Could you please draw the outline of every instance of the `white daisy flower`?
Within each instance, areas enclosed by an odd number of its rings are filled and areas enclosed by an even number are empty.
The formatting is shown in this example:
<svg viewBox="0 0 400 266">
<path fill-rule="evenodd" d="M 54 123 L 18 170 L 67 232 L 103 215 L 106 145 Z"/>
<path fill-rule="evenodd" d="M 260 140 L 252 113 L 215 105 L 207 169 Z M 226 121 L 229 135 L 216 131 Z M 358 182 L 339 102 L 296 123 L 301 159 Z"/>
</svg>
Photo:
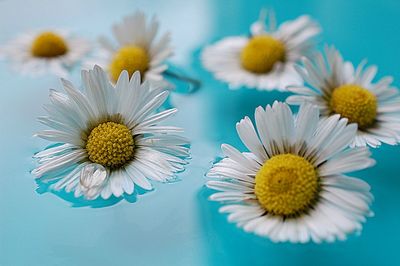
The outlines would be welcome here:
<svg viewBox="0 0 400 266">
<path fill-rule="evenodd" d="M 372 166 L 376 162 L 369 157 L 370 153 L 367 147 L 349 148 L 349 143 L 353 140 L 357 129 L 355 124 L 347 125 L 347 119 L 341 119 L 338 114 L 320 121 L 318 108 L 310 104 L 302 105 L 297 116 L 293 116 L 287 104 L 275 102 L 272 107 L 268 105 L 265 109 L 258 107 L 255 112 L 257 131 L 249 118 L 245 117 L 236 126 L 240 139 L 251 152 L 241 152 L 227 144 L 222 144 L 222 151 L 226 157 L 214 165 L 207 175 L 213 179 L 207 182 L 207 187 L 220 191 L 210 196 L 211 200 L 224 202 L 226 205 L 220 208 L 220 212 L 229 213 L 228 220 L 235 223 L 246 231 L 270 238 L 274 243 L 287 241 L 304 243 L 311 240 L 315 242 L 342 240 L 351 232 L 360 231 L 366 216 L 372 216 L 369 206 L 373 198 L 368 184 L 359 179 L 343 175 L 343 174 Z"/>
<path fill-rule="evenodd" d="M 365 68 L 366 60 L 359 64 L 356 70 L 351 62 L 344 61 L 341 54 L 333 47 L 325 46 L 325 56 L 321 53 L 317 53 L 313 61 L 306 58 L 303 61 L 303 67 L 297 65 L 296 67 L 298 72 L 304 79 L 308 83 L 310 87 L 298 86 L 294 86 L 287 89 L 296 94 L 288 97 L 286 101 L 290 104 L 300 104 L 304 102 L 310 102 L 318 106 L 322 115 L 327 116 L 334 114 L 339 114 L 343 117 L 347 118 L 349 122 L 358 124 L 358 130 L 357 135 L 351 145 L 354 146 L 364 146 L 368 145 L 375 148 L 379 146 L 383 143 L 394 145 L 400 142 L 400 95 L 397 88 L 392 85 L 393 78 L 389 76 L 384 77 L 376 82 L 372 82 L 377 72 L 377 66 L 370 66 Z"/>
<path fill-rule="evenodd" d="M 80 61 L 85 54 L 89 51 L 90 47 L 89 42 L 82 38 L 77 37 L 69 32 L 61 29 L 53 30 L 32 31 L 21 35 L 0 48 L 0 55 L 10 61 L 13 69 L 24 74 L 35 76 L 51 73 L 61 77 L 67 77 L 70 69 L 73 65 Z"/>
<path fill-rule="evenodd" d="M 167 70 L 167 66 L 164 61 L 171 56 L 173 51 L 170 45 L 170 33 L 166 32 L 158 38 L 156 38 L 159 30 L 159 22 L 154 15 L 150 21 L 143 12 L 137 11 L 132 15 L 125 17 L 121 23 L 113 25 L 113 33 L 115 42 L 103 36 L 99 40 L 101 46 L 96 56 L 88 60 L 84 64 L 89 68 L 96 64 L 105 69 L 113 82 L 116 82 L 121 72 L 126 69 L 131 77 L 134 72 L 139 71 L 143 81 L 147 80 L 153 83 L 166 82 L 163 78 L 163 73 Z"/>
<path fill-rule="evenodd" d="M 38 159 L 39 165 L 32 173 L 43 182 L 52 182 L 52 189 L 57 190 L 64 189 L 68 192 L 74 191 L 76 197 L 83 195 L 88 199 L 94 199 L 100 196 L 104 199 L 108 199 L 112 195 L 119 197 L 125 193 L 132 194 L 136 185 L 148 191 L 152 189 L 152 185 L 149 180 L 164 182 L 173 180 L 177 172 L 184 170 L 184 166 L 189 155 L 188 141 L 175 133 L 182 132 L 180 128 L 161 125 L 157 125 L 177 112 L 176 108 L 157 113 L 154 112 L 164 103 L 169 93 L 162 88 L 149 88 L 149 83 L 145 82 L 141 84 L 139 72 L 135 72 L 130 80 L 127 70 L 122 72 L 115 86 L 111 84 L 105 72 L 99 67 L 95 65 L 94 70 L 82 71 L 82 78 L 84 86 L 83 92 L 79 91 L 68 80 L 62 80 L 66 94 L 51 90 L 50 95 L 51 104 L 45 106 L 48 116 L 40 117 L 39 121 L 53 129 L 36 133 L 41 138 L 59 143 L 58 145 L 37 153 L 34 157 Z"/>
<path fill-rule="evenodd" d="M 268 25 L 265 25 L 266 12 L 261 12 L 259 21 L 253 24 L 251 28 L 251 36 L 237 36 L 225 38 L 213 45 L 206 47 L 202 54 L 202 61 L 205 68 L 214 73 L 214 76 L 218 79 L 229 83 L 230 88 L 234 89 L 243 86 L 260 90 L 270 90 L 277 89 L 285 92 L 287 85 L 300 85 L 304 82 L 295 70 L 293 65 L 303 56 L 307 54 L 313 46 L 312 40 L 320 31 L 319 25 L 307 16 L 302 16 L 293 21 L 288 21 L 281 24 L 277 29 L 274 15 L 270 12 Z"/>
</svg>

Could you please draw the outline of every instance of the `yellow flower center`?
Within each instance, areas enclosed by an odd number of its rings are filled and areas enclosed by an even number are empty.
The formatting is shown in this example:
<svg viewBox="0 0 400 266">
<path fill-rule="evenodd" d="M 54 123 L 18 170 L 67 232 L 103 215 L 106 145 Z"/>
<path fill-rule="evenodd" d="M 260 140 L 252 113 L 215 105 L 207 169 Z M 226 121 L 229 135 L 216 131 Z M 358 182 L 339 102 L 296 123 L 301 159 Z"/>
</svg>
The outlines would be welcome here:
<svg viewBox="0 0 400 266">
<path fill-rule="evenodd" d="M 282 62 L 285 60 L 285 48 L 284 44 L 280 41 L 272 37 L 267 35 L 261 36 L 256 36 L 251 39 L 243 49 L 240 56 L 241 60 L 242 67 L 251 72 L 259 74 L 266 73 L 272 70 L 274 65 L 279 61 Z"/>
<path fill-rule="evenodd" d="M 294 217 L 306 212 L 316 201 L 320 187 L 319 178 L 316 170 L 312 164 L 302 157 L 291 154 L 281 154 L 273 157 L 266 161 L 256 175 L 255 182 L 255 193 L 261 206 L 271 214 L 286 217 Z"/>
<path fill-rule="evenodd" d="M 50 32 L 43 32 L 36 37 L 33 42 L 31 48 L 31 52 L 33 56 L 38 57 L 48 58 L 57 57 L 63 55 L 67 53 L 68 49 L 67 45 L 64 39 L 60 36 L 54 33 Z"/>
<path fill-rule="evenodd" d="M 360 86 L 352 84 L 346 84 L 334 89 L 330 101 L 330 105 L 332 112 L 339 114 L 343 117 L 348 118 L 350 123 L 357 123 L 359 128 L 366 128 L 370 126 L 374 123 L 376 117 L 377 111 L 377 100 L 375 95 L 366 89 Z"/>
<path fill-rule="evenodd" d="M 110 74 L 112 79 L 116 82 L 121 72 L 124 70 L 128 71 L 130 78 L 135 71 L 139 71 L 142 77 L 149 67 L 149 56 L 146 50 L 140 47 L 136 46 L 126 46 L 119 49 L 115 54 L 110 64 L 109 68 Z"/>
<path fill-rule="evenodd" d="M 89 158 L 92 162 L 97 163 L 110 168 L 117 168 L 132 160 L 134 152 L 134 140 L 131 132 L 125 125 L 112 122 L 106 122 L 100 124 L 91 131 L 86 144 L 86 148 Z"/>
</svg>

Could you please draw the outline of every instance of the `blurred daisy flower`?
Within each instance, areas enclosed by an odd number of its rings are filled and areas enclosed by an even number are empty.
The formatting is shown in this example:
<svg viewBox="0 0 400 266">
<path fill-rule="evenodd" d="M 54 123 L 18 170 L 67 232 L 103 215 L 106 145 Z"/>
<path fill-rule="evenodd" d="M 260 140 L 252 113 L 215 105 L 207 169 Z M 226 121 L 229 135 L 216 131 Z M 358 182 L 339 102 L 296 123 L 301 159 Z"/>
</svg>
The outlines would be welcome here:
<svg viewBox="0 0 400 266">
<path fill-rule="evenodd" d="M 0 47 L 0 55 L 10 61 L 13 69 L 24 74 L 35 76 L 51 73 L 61 77 L 67 77 L 72 66 L 81 60 L 84 55 L 89 51 L 90 47 L 89 42 L 82 38 L 77 37 L 69 32 L 64 30 L 57 29 L 50 31 L 33 31 L 23 34 L 6 44 Z"/>
<path fill-rule="evenodd" d="M 317 53 L 313 61 L 306 58 L 303 61 L 303 67 L 297 65 L 296 67 L 298 72 L 304 79 L 310 87 L 298 86 L 294 86 L 287 89 L 296 94 L 288 97 L 286 101 L 290 104 L 301 104 L 304 102 L 310 102 L 318 106 L 322 115 L 326 116 L 337 114 L 348 119 L 350 123 L 356 123 L 358 127 L 357 135 L 351 145 L 354 146 L 364 146 L 368 145 L 375 148 L 383 143 L 394 145 L 400 142 L 400 95 L 397 88 L 392 85 L 393 78 L 389 76 L 384 77 L 376 82 L 372 82 L 377 72 L 377 67 L 373 66 L 365 67 L 366 59 L 355 68 L 351 62 L 344 61 L 341 54 L 333 47 L 325 46 L 325 56 L 321 53 Z"/>
<path fill-rule="evenodd" d="M 75 197 L 83 196 L 89 200 L 100 197 L 107 200 L 112 195 L 119 197 L 125 193 L 132 194 L 137 186 L 150 191 L 152 186 L 149 180 L 164 182 L 173 180 L 177 172 L 184 170 L 184 166 L 189 155 L 188 141 L 175 133 L 182 132 L 180 128 L 162 125 L 158 124 L 176 113 L 177 109 L 170 109 L 157 113 L 156 110 L 161 106 L 168 96 L 168 92 L 164 88 L 156 87 L 149 88 L 149 82 L 141 83 L 139 72 L 135 72 L 130 80 L 128 71 L 123 71 L 117 80 L 116 85 L 112 85 L 105 72 L 96 65 L 93 70 L 82 71 L 82 79 L 84 86 L 83 92 L 79 91 L 68 80 L 62 80 L 66 94 L 51 90 L 50 95 L 51 104 L 45 106 L 48 116 L 40 117 L 39 121 L 52 129 L 36 133 L 41 138 L 58 143 L 57 145 L 40 152 L 33 156 L 38 159 L 39 166 L 31 172 L 43 182 L 51 182 L 52 189 L 57 191 L 63 189 L 69 192 L 74 191 Z"/>
<path fill-rule="evenodd" d="M 264 9 L 260 15 L 260 19 L 251 26 L 250 33 L 250 37 L 242 36 L 227 37 L 216 43 L 205 48 L 202 54 L 202 61 L 205 68 L 212 72 L 217 79 L 227 82 L 232 89 L 244 86 L 261 90 L 268 90 L 277 89 L 285 92 L 287 85 L 302 85 L 303 81 L 300 76 L 295 70 L 293 65 L 303 56 L 307 54 L 313 47 L 312 38 L 319 34 L 320 30 L 319 26 L 307 16 L 302 16 L 293 21 L 286 21 L 277 28 L 274 14 L 270 11 L 268 25 L 264 24 L 268 13 Z"/>
<path fill-rule="evenodd" d="M 255 112 L 256 129 L 247 116 L 235 125 L 240 138 L 250 152 L 241 152 L 227 144 L 222 144 L 222 151 L 226 157 L 212 167 L 208 174 L 211 179 L 207 183 L 207 187 L 220 191 L 211 195 L 209 199 L 224 202 L 224 206 L 220 208 L 220 212 L 229 214 L 228 219 L 246 231 L 270 238 L 273 242 L 330 242 L 337 239 L 344 240 L 349 233 L 361 230 L 367 216 L 373 215 L 369 206 L 373 198 L 369 185 L 362 180 L 344 175 L 345 173 L 363 169 L 372 166 L 374 162 L 367 147 L 350 148 L 349 144 L 356 134 L 357 126 L 336 115 L 320 120 L 318 108 L 310 104 L 301 105 L 298 115 L 294 117 L 289 107 L 283 103 L 275 102 L 271 108 L 269 104 L 266 108 L 258 107 Z"/>
<path fill-rule="evenodd" d="M 115 41 L 110 40 L 103 36 L 99 40 L 101 46 L 96 56 L 87 60 L 84 64 L 90 68 L 97 64 L 106 70 L 111 80 L 116 82 L 122 70 L 126 70 L 131 77 L 137 71 L 139 71 L 143 81 L 147 80 L 151 82 L 163 82 L 163 72 L 167 71 L 167 66 L 164 61 L 171 56 L 173 52 L 170 42 L 170 33 L 166 32 L 158 38 L 157 37 L 159 30 L 159 23 L 155 15 L 149 21 L 143 12 L 137 11 L 132 15 L 125 17 L 121 23 L 113 25 L 113 34 Z"/>
</svg>

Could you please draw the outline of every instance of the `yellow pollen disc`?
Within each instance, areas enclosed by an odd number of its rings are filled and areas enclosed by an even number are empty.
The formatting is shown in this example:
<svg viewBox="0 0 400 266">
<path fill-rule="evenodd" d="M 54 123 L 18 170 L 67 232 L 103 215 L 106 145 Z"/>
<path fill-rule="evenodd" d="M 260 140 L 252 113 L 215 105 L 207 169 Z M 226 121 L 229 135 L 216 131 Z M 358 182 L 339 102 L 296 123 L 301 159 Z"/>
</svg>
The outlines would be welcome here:
<svg viewBox="0 0 400 266">
<path fill-rule="evenodd" d="M 282 62 L 285 60 L 285 48 L 284 44 L 280 41 L 272 37 L 267 35 L 261 36 L 256 36 L 251 39 L 243 49 L 240 56 L 241 60 L 242 67 L 251 72 L 259 74 L 266 73 L 272 70 L 274 65 L 279 61 Z"/>
<path fill-rule="evenodd" d="M 314 166 L 304 158 L 293 154 L 281 154 L 273 157 L 266 161 L 256 175 L 255 182 L 255 193 L 260 205 L 271 214 L 286 217 L 293 217 L 306 212 L 316 201 L 320 187 L 319 178 Z"/>
<path fill-rule="evenodd" d="M 142 77 L 147 70 L 149 66 L 149 56 L 146 50 L 140 47 L 134 46 L 126 46 L 119 49 L 115 54 L 109 66 L 110 75 L 112 79 L 116 82 L 121 72 L 124 70 L 128 71 L 130 78 L 135 71 L 139 71 Z"/>
<path fill-rule="evenodd" d="M 68 49 L 67 45 L 64 39 L 60 36 L 54 33 L 50 32 L 43 32 L 36 37 L 33 42 L 31 48 L 31 52 L 33 56 L 38 57 L 48 58 L 57 57 L 63 55 L 67 53 Z"/>
<path fill-rule="evenodd" d="M 377 100 L 375 95 L 366 89 L 360 86 L 351 84 L 347 84 L 339 87 L 334 90 L 331 97 L 330 105 L 332 112 L 339 114 L 343 117 L 348 118 L 350 123 L 357 123 L 359 128 L 366 128 L 370 126 L 374 123 L 376 117 L 377 111 Z"/>
<path fill-rule="evenodd" d="M 132 160 L 134 152 L 134 140 L 131 131 L 124 125 L 113 122 L 107 122 L 100 124 L 91 131 L 86 144 L 86 148 L 89 158 L 92 162 L 97 163 L 110 168 L 117 168 Z"/>
</svg>

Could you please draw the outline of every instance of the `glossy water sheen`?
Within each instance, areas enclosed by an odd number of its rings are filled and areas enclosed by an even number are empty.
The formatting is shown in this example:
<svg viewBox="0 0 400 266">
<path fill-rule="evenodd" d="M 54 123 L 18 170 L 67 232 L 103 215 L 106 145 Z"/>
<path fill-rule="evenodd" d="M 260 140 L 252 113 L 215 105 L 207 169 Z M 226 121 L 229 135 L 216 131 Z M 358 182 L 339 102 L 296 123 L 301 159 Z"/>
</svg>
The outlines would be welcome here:
<svg viewBox="0 0 400 266">
<path fill-rule="evenodd" d="M 253 116 L 255 106 L 271 103 L 276 99 L 285 99 L 286 94 L 246 90 L 230 91 L 225 84 L 216 81 L 201 66 L 198 60 L 200 47 L 224 36 L 246 33 L 249 24 L 257 17 L 259 8 L 266 5 L 275 9 L 280 22 L 307 12 L 319 20 L 324 29 L 323 39 L 329 43 L 335 43 L 348 59 L 358 62 L 365 57 L 380 67 L 379 75 L 392 74 L 399 86 L 400 56 L 399 52 L 400 34 L 399 22 L 400 2 L 395 0 L 282 1 L 199 1 L 98 1 L 2 0 L 0 4 L 0 42 L 4 42 L 19 32 L 30 28 L 55 26 L 69 28 L 93 39 L 101 33 L 109 33 L 110 24 L 139 7 L 150 13 L 158 13 L 164 29 L 172 29 L 176 52 L 173 63 L 202 80 L 204 86 L 193 95 L 173 94 L 170 102 L 181 110 L 171 122 L 186 128 L 186 136 L 193 140 L 191 163 L 186 172 L 180 175 L 183 181 L 168 185 L 157 184 L 154 192 L 139 196 L 135 204 L 123 200 L 110 207 L 100 208 L 83 207 L 87 203 L 77 201 L 73 208 L 70 202 L 50 193 L 37 194 L 36 185 L 29 171 L 34 165 L 31 155 L 47 144 L 30 136 L 41 127 L 34 118 L 45 113 L 40 106 L 48 101 L 48 88 L 61 88 L 58 78 L 49 76 L 36 79 L 20 76 L 9 70 L 3 61 L 0 65 L 0 106 L 1 120 L 0 143 L 0 265 L 240 265 L 400 265 L 398 243 L 400 235 L 400 181 L 398 167 L 400 148 L 385 146 L 373 153 L 379 164 L 373 169 L 357 173 L 371 184 L 376 199 L 373 205 L 376 216 L 368 221 L 361 236 L 352 236 L 345 242 L 319 245 L 311 244 L 304 245 L 274 244 L 268 240 L 244 233 L 226 221 L 226 217 L 217 212 L 218 204 L 207 202 L 209 191 L 203 187 L 205 172 L 220 153 L 219 147 L 224 141 L 242 148 L 235 131 L 235 123 L 245 115 Z M 71 79 L 78 84 L 79 72 L 76 68 Z"/>
</svg>

